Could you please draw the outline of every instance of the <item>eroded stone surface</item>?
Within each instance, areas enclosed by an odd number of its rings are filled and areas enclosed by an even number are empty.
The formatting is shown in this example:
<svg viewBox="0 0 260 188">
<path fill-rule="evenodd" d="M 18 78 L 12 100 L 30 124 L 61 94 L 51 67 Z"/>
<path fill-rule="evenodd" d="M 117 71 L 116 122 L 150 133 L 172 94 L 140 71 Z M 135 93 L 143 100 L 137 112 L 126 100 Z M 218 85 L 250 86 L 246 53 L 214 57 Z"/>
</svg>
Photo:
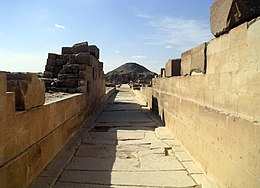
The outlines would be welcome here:
<svg viewBox="0 0 260 188">
<path fill-rule="evenodd" d="M 169 59 L 166 64 L 165 69 L 165 71 L 166 77 L 179 76 L 181 75 L 181 59 Z"/>
<path fill-rule="evenodd" d="M 7 76 L 7 91 L 10 92 L 14 92 L 15 94 L 15 102 L 16 110 L 27 110 L 32 108 L 35 107 L 43 105 L 45 101 L 45 89 L 44 82 L 38 79 L 38 78 L 37 74 L 29 73 L 8 73 Z"/>
</svg>

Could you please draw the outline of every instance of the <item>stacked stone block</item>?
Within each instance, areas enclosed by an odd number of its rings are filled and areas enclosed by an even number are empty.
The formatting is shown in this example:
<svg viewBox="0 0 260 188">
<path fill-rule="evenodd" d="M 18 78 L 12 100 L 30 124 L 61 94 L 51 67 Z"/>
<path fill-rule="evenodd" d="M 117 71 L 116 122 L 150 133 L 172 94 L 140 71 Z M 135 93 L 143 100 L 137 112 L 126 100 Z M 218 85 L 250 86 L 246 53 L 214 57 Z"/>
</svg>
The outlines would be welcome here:
<svg viewBox="0 0 260 188">
<path fill-rule="evenodd" d="M 180 76 L 181 72 L 181 59 L 169 59 L 167 62 L 165 67 L 165 71 L 166 77 L 179 76 Z"/>
<path fill-rule="evenodd" d="M 44 74 L 46 85 L 47 91 L 51 90 L 56 91 L 73 93 L 80 92 L 87 93 L 90 89 L 91 81 L 99 79 L 104 79 L 103 67 L 103 63 L 99 61 L 99 49 L 94 45 L 89 46 L 87 42 L 84 42 L 76 44 L 71 47 L 62 47 L 62 55 L 53 54 L 49 54 L 46 67 Z"/>
<path fill-rule="evenodd" d="M 204 43 L 200 45 L 185 52 L 181 54 L 181 75 L 184 76 L 190 75 L 198 73 L 202 73 L 202 74 L 206 73 L 206 57 L 207 43 Z"/>
</svg>

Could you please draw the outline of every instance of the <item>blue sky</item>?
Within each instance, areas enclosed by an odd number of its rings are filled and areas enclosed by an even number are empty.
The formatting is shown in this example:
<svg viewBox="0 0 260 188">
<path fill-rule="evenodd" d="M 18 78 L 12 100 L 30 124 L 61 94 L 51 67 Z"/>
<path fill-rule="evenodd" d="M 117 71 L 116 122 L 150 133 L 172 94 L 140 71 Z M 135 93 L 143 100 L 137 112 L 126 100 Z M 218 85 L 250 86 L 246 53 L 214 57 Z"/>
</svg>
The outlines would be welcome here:
<svg viewBox="0 0 260 188">
<path fill-rule="evenodd" d="M 61 46 L 72 46 L 74 43 L 86 41 L 99 47 L 101 52 L 101 56 L 100 60 L 104 62 L 105 73 L 127 62 L 138 62 L 153 71 L 158 72 L 160 68 L 165 66 L 167 59 L 180 57 L 181 53 L 199 44 L 209 40 L 214 37 L 210 32 L 209 17 L 210 7 L 214 0 L 106 0 L 7 0 L 9 1 L 0 0 L 0 70 L 6 71 L 37 72 L 43 71 L 45 66 L 48 52 L 61 53 Z"/>
</svg>

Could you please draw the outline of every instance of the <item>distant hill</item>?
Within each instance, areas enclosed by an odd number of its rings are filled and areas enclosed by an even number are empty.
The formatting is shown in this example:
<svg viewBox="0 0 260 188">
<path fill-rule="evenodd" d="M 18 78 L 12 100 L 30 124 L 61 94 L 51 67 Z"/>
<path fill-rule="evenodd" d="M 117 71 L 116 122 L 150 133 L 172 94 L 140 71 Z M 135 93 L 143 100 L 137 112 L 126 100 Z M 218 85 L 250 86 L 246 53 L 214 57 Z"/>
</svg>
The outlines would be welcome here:
<svg viewBox="0 0 260 188">
<path fill-rule="evenodd" d="M 131 81 L 136 82 L 139 80 L 148 81 L 152 79 L 157 74 L 148 70 L 148 69 L 143 66 L 136 63 L 130 62 L 128 63 L 126 63 L 117 68 L 112 71 L 108 72 L 105 77 L 106 77 L 106 82 L 115 83 L 128 83 Z"/>
</svg>

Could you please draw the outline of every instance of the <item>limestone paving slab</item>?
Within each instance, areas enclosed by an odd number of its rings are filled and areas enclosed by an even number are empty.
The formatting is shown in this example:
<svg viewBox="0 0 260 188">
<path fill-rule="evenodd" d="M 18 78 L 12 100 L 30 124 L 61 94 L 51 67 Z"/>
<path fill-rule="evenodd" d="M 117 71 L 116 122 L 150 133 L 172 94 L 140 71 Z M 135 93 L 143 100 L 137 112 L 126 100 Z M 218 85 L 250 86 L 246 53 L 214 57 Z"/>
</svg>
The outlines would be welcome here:
<svg viewBox="0 0 260 188">
<path fill-rule="evenodd" d="M 141 140 L 145 138 L 144 132 L 91 132 L 90 134 L 93 139 L 97 139 L 114 140 L 118 141 L 129 140 Z"/>
<path fill-rule="evenodd" d="M 151 155 L 148 155 L 140 157 L 140 161 L 141 167 L 139 167 L 143 170 L 160 171 L 176 171 L 185 170 L 185 169 L 181 163 L 172 156 L 159 156 Z"/>
<path fill-rule="evenodd" d="M 105 158 L 85 157 L 74 157 L 72 160 L 66 167 L 67 170 L 71 170 L 88 171 L 111 171 L 112 169 L 115 170 L 125 170 L 123 171 L 130 170 L 135 170 L 140 167 L 140 164 L 138 159 L 134 158 L 129 158 L 125 159 L 110 157 L 112 158 Z"/>
<path fill-rule="evenodd" d="M 113 139 L 103 139 L 87 138 L 83 138 L 82 141 L 83 144 L 95 144 L 110 145 L 115 145 L 117 144 L 117 140 Z"/>
<path fill-rule="evenodd" d="M 116 111 L 110 112 L 104 111 L 106 112 L 101 113 L 98 119 L 97 118 L 97 122 L 102 122 L 106 123 L 107 122 L 111 123 L 116 122 L 138 122 L 136 123 L 145 122 L 152 122 L 152 120 L 145 114 L 140 112 L 132 111 L 126 111 L 124 112 L 120 111 Z"/>
<path fill-rule="evenodd" d="M 108 105 L 105 109 L 105 111 L 120 111 L 139 110 L 140 112 L 141 108 L 139 104 L 122 104 L 124 103 L 120 104 Z"/>
<path fill-rule="evenodd" d="M 108 132 L 116 132 L 124 130 L 126 131 L 130 131 L 132 130 L 137 131 L 141 131 L 145 130 L 148 131 L 152 131 L 155 129 L 151 127 L 143 127 L 139 126 L 141 127 L 136 128 L 138 127 L 119 127 L 109 128 Z"/>
<path fill-rule="evenodd" d="M 191 157 L 184 151 L 180 151 L 182 152 L 175 152 L 175 156 L 177 157 L 179 161 L 183 162 L 192 161 Z"/>
<path fill-rule="evenodd" d="M 53 187 L 56 188 L 109 188 L 107 187 L 114 188 L 131 188 L 128 186 L 121 186 L 109 185 L 93 184 L 89 184 L 73 183 L 63 182 L 59 182 Z"/>
<path fill-rule="evenodd" d="M 166 127 L 159 127 L 155 129 L 155 133 L 158 138 L 162 140 L 174 140 L 174 138 L 172 134 L 170 132 Z"/>
<path fill-rule="evenodd" d="M 196 182 L 202 186 L 202 188 L 217 188 L 217 186 L 209 180 L 205 174 L 192 174 L 191 176 Z"/>
<path fill-rule="evenodd" d="M 153 122 L 120 122 L 100 123 L 99 122 L 95 123 L 95 127 L 109 127 L 113 128 L 120 127 L 128 127 L 128 128 L 130 127 L 134 129 L 138 129 L 143 127 L 149 127 L 154 128 L 158 127 L 158 124 L 157 123 L 152 121 Z"/>
<path fill-rule="evenodd" d="M 201 168 L 199 168 L 197 164 L 192 161 L 188 161 L 186 162 L 182 162 L 182 163 L 187 170 L 189 174 L 203 174 L 203 170 L 202 172 Z"/>
<path fill-rule="evenodd" d="M 183 187 L 187 188 L 190 187 L 195 187 L 197 184 L 191 177 L 187 175 L 187 172 L 183 171 L 169 171 L 137 172 L 123 172 L 111 171 L 113 172 L 108 171 L 102 172 L 104 171 L 76 171 L 66 170 L 61 174 L 60 181 L 65 182 L 71 182 L 86 183 L 93 184 L 110 185 L 110 184 L 114 185 L 137 186 L 141 186 L 168 187 L 182 188 Z"/>
<path fill-rule="evenodd" d="M 86 157 L 106 158 L 110 158 L 114 156 L 115 152 L 116 152 L 115 145 L 110 145 L 92 144 L 81 144 L 78 149 L 75 155 L 77 156 Z"/>
</svg>

